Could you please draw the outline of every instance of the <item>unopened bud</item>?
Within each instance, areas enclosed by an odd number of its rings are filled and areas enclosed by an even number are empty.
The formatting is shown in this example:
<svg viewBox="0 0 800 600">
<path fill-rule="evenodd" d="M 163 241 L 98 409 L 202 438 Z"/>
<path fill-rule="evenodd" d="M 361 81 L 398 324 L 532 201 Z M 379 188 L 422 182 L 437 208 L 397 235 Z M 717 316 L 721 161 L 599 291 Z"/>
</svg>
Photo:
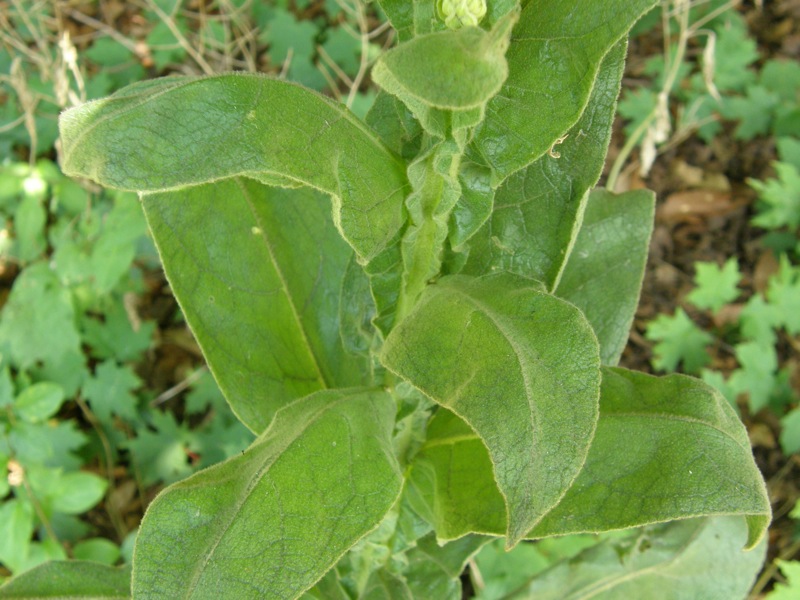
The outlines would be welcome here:
<svg viewBox="0 0 800 600">
<path fill-rule="evenodd" d="M 459 29 L 466 26 L 477 26 L 486 14 L 487 11 L 486 0 L 440 0 L 438 4 L 438 10 L 440 18 L 444 21 L 447 27 L 451 29 Z"/>
</svg>

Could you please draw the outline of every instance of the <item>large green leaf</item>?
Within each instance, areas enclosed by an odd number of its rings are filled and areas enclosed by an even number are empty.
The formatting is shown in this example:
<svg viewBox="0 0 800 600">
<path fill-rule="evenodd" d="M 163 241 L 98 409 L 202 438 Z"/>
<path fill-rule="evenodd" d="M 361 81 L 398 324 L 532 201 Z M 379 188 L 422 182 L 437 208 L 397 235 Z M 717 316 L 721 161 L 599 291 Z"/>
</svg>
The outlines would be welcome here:
<svg viewBox="0 0 800 600">
<path fill-rule="evenodd" d="M 247 178 L 231 178 L 212 185 L 202 185 L 171 192 L 144 195 L 143 204 L 171 286 L 216 378 L 237 415 L 252 431 L 260 433 L 270 422 L 276 410 L 292 400 L 323 388 L 368 385 L 369 358 L 344 344 L 339 332 L 340 320 L 358 308 L 350 297 L 342 314 L 340 303 L 343 280 L 353 253 L 334 228 L 326 197 L 309 189 L 292 190 L 269 187 Z"/>
<path fill-rule="evenodd" d="M 624 2 L 587 2 L 583 0 L 540 0 L 526 3 L 513 33 L 511 45 L 506 56 L 510 73 L 501 90 L 487 105 L 485 121 L 478 128 L 472 144 L 493 169 L 498 183 L 545 153 L 555 140 L 570 130 L 580 117 L 586 105 L 601 62 L 610 49 L 623 37 L 638 18 L 655 4 L 658 0 L 628 0 Z"/>
<path fill-rule="evenodd" d="M 655 197 L 651 191 L 639 190 L 619 195 L 599 188 L 591 193 L 584 215 L 582 225 L 554 293 L 579 307 L 592 325 L 600 343 L 601 360 L 605 365 L 616 365 L 626 344 L 638 302 L 653 225 Z"/>
<path fill-rule="evenodd" d="M 67 600 L 121 600 L 130 598 L 130 567 L 112 567 L 93 562 L 73 560 L 75 561 L 53 561 L 42 564 L 27 571 L 0 587 L 0 599 L 34 600 L 48 598 Z"/>
<path fill-rule="evenodd" d="M 507 532 L 509 546 L 514 544 L 557 503 L 579 471 L 585 459 L 597 417 L 599 386 L 599 358 L 597 342 L 588 323 L 575 307 L 542 291 L 539 286 L 509 273 L 475 279 L 461 276 L 447 277 L 428 287 L 408 317 L 396 325 L 383 346 L 382 361 L 388 367 L 435 401 L 457 413 L 475 430 L 489 450 L 498 484 L 505 498 L 508 519 Z"/>
<path fill-rule="evenodd" d="M 762 478 L 754 462 L 745 429 L 726 399 L 702 381 L 678 374 L 660 378 L 616 368 L 603 368 L 600 417 L 589 454 L 581 473 L 559 503 L 525 536 L 531 538 L 586 532 L 599 532 L 698 516 L 736 514 L 746 516 L 749 528 L 747 547 L 753 547 L 763 535 L 770 520 L 770 507 Z M 498 535 L 504 531 L 496 516 L 504 507 L 499 491 L 492 488 L 489 473 L 490 460 L 478 437 L 452 421 L 455 417 L 438 415 L 431 424 L 428 440 L 414 463 L 411 477 L 418 504 L 427 509 L 439 535 L 451 538 L 473 531 Z M 455 485 L 472 480 L 476 482 L 474 489 Z M 433 427 L 438 418 L 443 422 Z"/>
<path fill-rule="evenodd" d="M 716 517 L 705 519 L 694 519 L 646 528 L 634 536 L 607 540 L 570 560 L 559 563 L 533 580 L 525 589 L 506 598 L 516 600 L 532 598 L 539 600 L 616 600 L 622 598 L 657 598 L 661 600 L 704 599 L 745 600 L 766 555 L 766 543 L 751 551 L 742 551 L 747 535 L 747 526 L 740 517 Z"/>
<path fill-rule="evenodd" d="M 530 533 L 533 537 L 622 528 L 686 517 L 733 514 L 746 515 L 749 527 L 747 546 L 752 548 L 766 532 L 771 516 L 771 510 L 763 479 L 754 461 L 746 430 L 728 401 L 712 387 L 697 379 L 682 375 L 658 377 L 617 368 L 604 368 L 601 401 L 601 416 L 584 469 L 563 499 Z M 586 506 L 596 507 L 594 511 L 585 511 Z"/>
<path fill-rule="evenodd" d="M 183 597 L 202 598 L 272 599 L 297 597 L 319 580 L 355 542 L 376 527 L 398 497 L 401 489 L 401 477 L 392 450 L 390 437 L 394 418 L 394 402 L 384 391 L 356 390 L 321 391 L 294 402 L 278 412 L 269 429 L 245 452 L 167 488 L 149 507 L 138 536 L 134 556 L 133 591 L 135 597 L 169 597 L 179 589 Z"/>
<path fill-rule="evenodd" d="M 174 77 L 135 84 L 105 99 L 94 101 L 65 112 L 60 119 L 64 157 L 62 165 L 66 174 L 88 177 L 106 186 L 143 192 L 165 191 L 243 175 L 281 186 L 308 185 L 334 196 L 334 219 L 342 234 L 362 258 L 369 259 L 382 249 L 402 225 L 402 204 L 406 185 L 404 164 L 346 108 L 300 86 L 258 75 L 228 74 L 202 78 Z"/>
<path fill-rule="evenodd" d="M 589 189 L 594 186 L 603 168 L 612 126 L 623 68 L 626 43 L 621 41 L 608 54 L 602 63 L 586 109 L 565 140 L 553 149 L 553 156 L 545 155 L 523 170 L 509 177 L 496 193 L 494 209 L 489 220 L 470 242 L 469 260 L 463 272 L 467 274 L 483 274 L 499 268 L 545 282 L 550 289 L 554 284 L 578 232 Z"/>
</svg>

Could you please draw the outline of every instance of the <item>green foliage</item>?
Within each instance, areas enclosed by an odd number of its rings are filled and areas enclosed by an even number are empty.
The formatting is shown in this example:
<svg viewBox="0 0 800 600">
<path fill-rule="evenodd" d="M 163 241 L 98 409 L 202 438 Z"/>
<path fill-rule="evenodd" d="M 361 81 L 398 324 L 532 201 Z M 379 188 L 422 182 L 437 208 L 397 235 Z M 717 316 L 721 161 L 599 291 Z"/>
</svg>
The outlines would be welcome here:
<svg viewBox="0 0 800 600">
<path fill-rule="evenodd" d="M 149 485 L 189 475 L 194 467 L 186 451 L 190 447 L 217 461 L 241 450 L 249 438 L 243 428 L 223 419 L 188 432 L 175 451 L 164 441 L 173 431 L 165 430 L 148 436 L 148 412 L 141 402 L 141 382 L 130 365 L 153 345 L 154 322 L 134 323 L 121 304 L 123 296 L 140 290 L 141 275 L 134 261 L 144 265 L 147 254 L 144 220 L 136 198 L 123 194 L 105 194 L 96 198 L 59 173 L 53 164 L 42 160 L 33 167 L 15 162 L 0 169 L 4 192 L 1 208 L 9 242 L 0 258 L 5 265 L 15 263 L 21 268 L 0 315 L 0 470 L 4 476 L 0 494 L 0 526 L 6 533 L 0 553 L 0 563 L 16 574 L 47 560 L 67 558 L 62 543 L 74 544 L 74 556 L 113 564 L 121 557 L 118 545 L 108 540 L 80 541 L 93 531 L 75 517 L 95 507 L 107 494 L 109 481 L 85 469 L 118 457 L 102 450 L 101 434 L 122 442 L 138 457 L 134 449 L 146 443 L 149 452 L 140 463 L 141 479 Z M 34 247 L 20 244 L 30 231 L 19 224 L 20 208 L 33 197 L 45 213 L 39 234 L 48 244 Z M 62 414 L 76 411 L 75 395 L 81 395 L 91 419 L 96 419 L 103 434 L 81 431 L 78 420 Z M 181 463 L 179 468 L 168 469 L 169 459 Z M 213 392 L 206 390 L 206 398 L 214 398 Z"/>
<path fill-rule="evenodd" d="M 756 180 L 749 180 L 750 185 L 759 193 L 759 198 L 762 203 L 758 214 L 753 220 L 754 224 L 769 229 L 774 229 L 785 227 L 796 228 L 800 227 L 800 172 L 794 164 L 778 162 L 773 165 L 778 175 L 777 179 L 771 179 L 764 182 Z"/>
<path fill-rule="evenodd" d="M 682 308 L 678 308 L 673 316 L 660 315 L 648 324 L 646 335 L 647 339 L 655 341 L 653 363 L 655 368 L 666 371 L 675 371 L 681 363 L 684 371 L 688 373 L 698 373 L 710 360 L 706 348 L 712 341 L 712 336 L 697 327 Z"/>
<path fill-rule="evenodd" d="M 687 296 L 687 300 L 699 308 L 708 309 L 714 312 L 718 311 L 725 305 L 735 300 L 739 294 L 737 287 L 741 278 L 737 261 L 730 258 L 721 269 L 716 263 L 695 263 L 697 287 Z"/>
<path fill-rule="evenodd" d="M 144 82 L 64 113 L 61 121 L 65 171 L 139 194 L 172 288 L 234 413 L 258 436 L 248 449 L 167 487 L 149 507 L 136 541 L 132 574 L 133 596 L 162 596 L 178 589 L 207 598 L 459 598 L 462 567 L 491 535 L 511 549 L 522 540 L 675 523 L 652 528 L 653 541 L 634 546 L 627 564 L 614 546 L 583 556 L 577 566 L 607 565 L 612 554 L 633 595 L 654 585 L 657 576 L 627 577 L 655 558 L 671 578 L 670 564 L 707 560 L 703 582 L 687 575 L 680 584 L 703 595 L 707 585 L 723 586 L 732 597 L 742 596 L 764 557 L 758 545 L 770 520 L 769 503 L 742 425 L 726 400 L 704 383 L 684 376 L 654 377 L 614 368 L 636 306 L 652 223 L 653 194 L 592 191 L 602 169 L 622 73 L 627 31 L 656 1 L 604 2 L 490 2 L 480 28 L 449 29 L 430 1 L 380 3 L 404 42 L 378 59 L 373 73 L 382 89 L 364 125 L 345 108 L 297 85 L 250 74 L 180 77 Z M 143 432 L 127 446 L 163 478 L 182 476 L 180 456 L 199 451 L 191 430 L 157 411 L 138 421 L 172 445 L 151 443 Z M 131 392 L 136 384 L 112 356 L 97 365 L 85 395 L 102 407 L 106 388 Z M 567 589 L 574 581 L 551 569 L 524 583 L 535 589 Z M 122 409 L 100 409 L 102 418 L 131 422 L 131 397 Z M 210 402 L 193 398 L 191 411 Z M 632 539 L 651 534 L 638 528 Z"/>
<path fill-rule="evenodd" d="M 779 560 L 778 564 L 781 572 L 786 579 L 786 583 L 777 583 L 772 591 L 765 596 L 765 600 L 791 600 L 796 597 L 800 591 L 800 561 L 787 561 Z"/>
<path fill-rule="evenodd" d="M 632 149 L 638 145 L 642 146 L 642 172 L 648 171 L 660 145 L 696 134 L 708 143 L 722 130 L 721 119 L 736 122 L 735 137 L 746 140 L 765 135 L 796 136 L 800 133 L 800 112 L 799 108 L 800 70 L 795 62 L 780 60 L 767 60 L 758 72 L 754 67 L 759 58 L 756 42 L 751 37 L 744 17 L 734 9 L 734 4 L 722 1 L 706 2 L 682 2 L 663 0 L 661 4 L 662 19 L 652 19 L 639 30 L 644 32 L 665 23 L 670 28 L 664 34 L 678 40 L 665 52 L 665 57 L 653 57 L 646 63 L 644 73 L 651 79 L 641 87 L 626 90 L 620 103 L 619 112 L 627 121 L 624 127 L 628 140 L 624 150 L 616 160 L 610 178 L 612 185 Z M 689 52 L 694 43 L 704 46 L 702 52 Z"/>
</svg>

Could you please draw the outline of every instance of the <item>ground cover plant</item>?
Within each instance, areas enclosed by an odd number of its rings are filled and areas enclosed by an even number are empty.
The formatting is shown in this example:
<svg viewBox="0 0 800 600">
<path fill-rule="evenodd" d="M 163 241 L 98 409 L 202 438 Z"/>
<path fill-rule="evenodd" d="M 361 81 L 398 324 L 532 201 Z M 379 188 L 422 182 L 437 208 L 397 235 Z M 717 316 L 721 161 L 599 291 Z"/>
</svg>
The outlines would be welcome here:
<svg viewBox="0 0 800 600">
<path fill-rule="evenodd" d="M 591 191 L 602 169 L 621 76 L 627 31 L 654 1 L 618 3 L 528 2 L 413 3 L 382 2 L 402 44 L 379 59 L 372 76 L 382 88 L 364 126 L 345 109 L 293 84 L 248 74 L 154 80 L 73 110 L 63 116 L 64 169 L 108 186 L 137 191 L 174 290 L 234 413 L 259 437 L 245 452 L 167 488 L 147 512 L 134 551 L 133 594 L 162 595 L 179 590 L 198 597 L 457 597 L 463 563 L 494 536 L 509 550 L 521 541 L 582 532 L 629 531 L 594 539 L 577 560 L 565 561 L 526 582 L 519 595 L 580 593 L 617 568 L 606 595 L 645 595 L 668 578 L 673 589 L 703 596 L 706 586 L 734 597 L 745 595 L 763 558 L 763 545 L 754 551 L 769 521 L 769 504 L 743 428 L 728 402 L 707 384 L 682 376 L 655 377 L 615 368 L 633 318 L 652 224 L 653 194 Z M 46 590 L 50 574 L 87 595 L 87 574 L 100 573 L 106 589 L 128 590 L 128 575 L 85 563 L 54 563 L 6 585 L 6 595 Z M 680 567 L 705 564 L 700 580 Z"/>
</svg>

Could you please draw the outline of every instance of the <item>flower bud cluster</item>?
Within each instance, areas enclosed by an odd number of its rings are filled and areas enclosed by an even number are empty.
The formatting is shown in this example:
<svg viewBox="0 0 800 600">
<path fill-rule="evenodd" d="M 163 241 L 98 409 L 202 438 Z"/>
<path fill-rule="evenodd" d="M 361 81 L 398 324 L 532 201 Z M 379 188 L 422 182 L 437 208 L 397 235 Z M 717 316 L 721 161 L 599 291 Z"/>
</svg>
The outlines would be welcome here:
<svg viewBox="0 0 800 600">
<path fill-rule="evenodd" d="M 477 26 L 483 18 L 487 11 L 486 0 L 441 0 L 438 4 L 439 14 L 449 29 L 459 29 L 466 26 Z"/>
</svg>

